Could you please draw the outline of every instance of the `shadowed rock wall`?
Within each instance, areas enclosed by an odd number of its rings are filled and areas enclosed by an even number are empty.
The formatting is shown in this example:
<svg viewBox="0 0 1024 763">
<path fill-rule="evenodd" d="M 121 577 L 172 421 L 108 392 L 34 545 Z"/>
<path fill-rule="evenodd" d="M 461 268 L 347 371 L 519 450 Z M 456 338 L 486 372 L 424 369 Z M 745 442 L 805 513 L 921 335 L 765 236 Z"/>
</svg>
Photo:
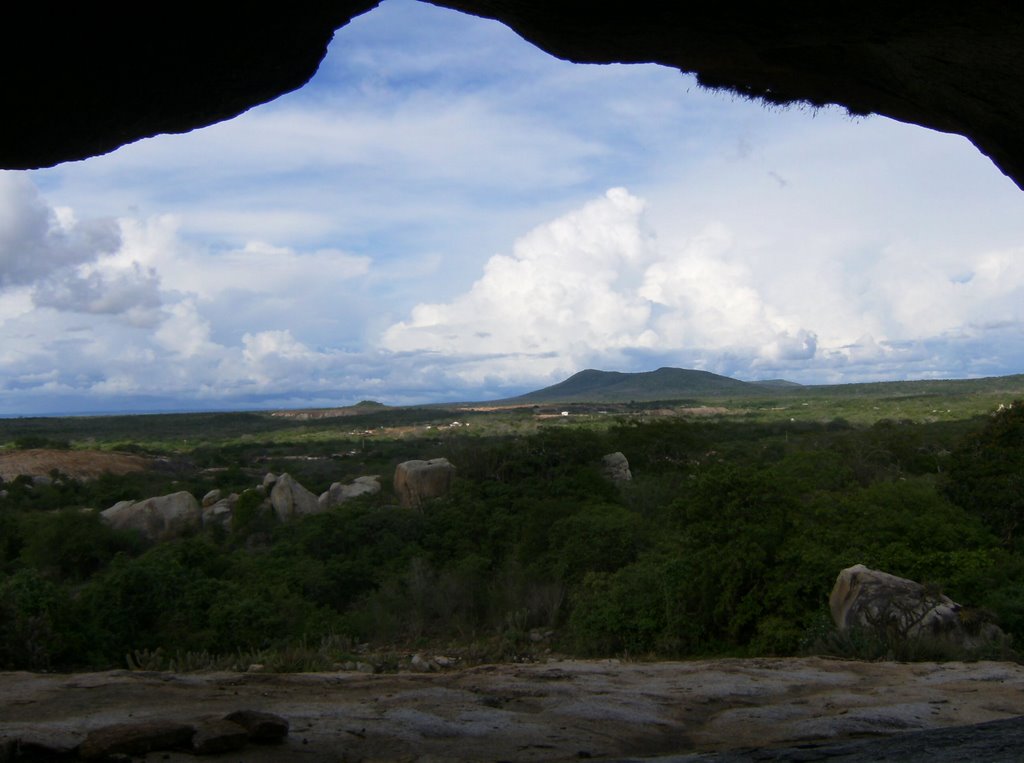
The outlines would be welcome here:
<svg viewBox="0 0 1024 763">
<path fill-rule="evenodd" d="M 649 0 L 609 4 L 575 1 L 537 3 L 530 0 L 434 0 L 436 4 L 499 20 L 539 47 L 559 57 L 577 62 L 654 62 L 697 74 L 699 83 L 778 103 L 840 104 L 855 114 L 875 113 L 966 137 L 1024 189 L 1024 72 L 1024 6 L 1001 3 L 890 3 L 802 0 L 771 3 L 666 3 Z"/>
<path fill-rule="evenodd" d="M 11 169 L 37 168 L 106 153 L 124 144 L 162 133 L 180 133 L 225 120 L 304 85 L 315 74 L 335 31 L 357 15 L 378 5 L 376 0 L 315 0 L 287 5 L 182 2 L 154 4 L 88 3 L 22 3 L 5 11 L 0 58 L 0 71 L 5 72 L 0 87 L 5 116 L 0 122 L 0 167 Z"/>
<path fill-rule="evenodd" d="M 841 104 L 856 114 L 874 113 L 967 137 L 1020 187 L 1024 183 L 1024 5 L 992 0 L 972 3 L 924 2 L 889 4 L 793 0 L 783 3 L 668 3 L 651 0 L 604 4 L 572 0 L 447 0 L 435 4 L 499 20 L 549 53 L 576 62 L 656 62 L 696 74 L 701 84 L 779 103 Z M 181 132 L 229 118 L 304 84 L 315 72 L 335 29 L 378 4 L 372 0 L 320 0 L 291 6 L 202 6 L 190 3 L 140 7 L 127 14 L 120 5 L 21 5 L 7 25 L 5 44 L 0 46 L 6 119 L 0 123 L 0 166 L 12 169 L 39 167 L 100 154 L 142 137 L 167 132 Z"/>
</svg>

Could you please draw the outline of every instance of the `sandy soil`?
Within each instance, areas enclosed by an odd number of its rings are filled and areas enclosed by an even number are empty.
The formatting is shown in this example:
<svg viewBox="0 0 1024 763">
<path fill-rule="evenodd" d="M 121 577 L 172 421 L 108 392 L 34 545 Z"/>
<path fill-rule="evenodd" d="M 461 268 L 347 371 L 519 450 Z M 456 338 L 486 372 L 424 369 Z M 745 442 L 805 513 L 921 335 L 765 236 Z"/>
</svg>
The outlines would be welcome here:
<svg viewBox="0 0 1024 763">
<path fill-rule="evenodd" d="M 90 728 L 133 719 L 160 718 L 187 722 L 244 708 L 274 712 L 291 720 L 291 734 L 283 748 L 253 747 L 224 757 L 247 763 L 281 760 L 312 761 L 558 761 L 670 755 L 837 740 L 976 723 L 1024 715 L 1024 667 L 1007 663 L 870 663 L 804 658 L 647 663 L 561 660 L 543 664 L 483 666 L 432 674 L 189 674 L 112 672 L 68 675 L 0 673 L 0 736 L 81 738 Z M 196 760 L 182 753 L 160 753 L 160 760 Z"/>
<path fill-rule="evenodd" d="M 136 455 L 99 451 L 77 450 L 30 449 L 17 451 L 0 452 L 0 479 L 12 480 L 19 475 L 46 476 L 53 469 L 57 469 L 61 472 L 76 479 L 90 479 L 95 478 L 106 472 L 121 474 L 148 469 L 152 466 L 152 460 Z"/>
</svg>

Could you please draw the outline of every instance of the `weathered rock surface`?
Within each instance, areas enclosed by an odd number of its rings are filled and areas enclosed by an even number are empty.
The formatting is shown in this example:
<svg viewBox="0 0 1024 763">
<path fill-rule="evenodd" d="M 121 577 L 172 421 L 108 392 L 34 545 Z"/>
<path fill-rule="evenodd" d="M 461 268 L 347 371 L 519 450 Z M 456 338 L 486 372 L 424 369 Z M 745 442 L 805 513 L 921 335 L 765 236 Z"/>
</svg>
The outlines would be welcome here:
<svg viewBox="0 0 1024 763">
<path fill-rule="evenodd" d="M 205 494 L 202 499 L 201 505 L 204 509 L 211 506 L 223 498 L 221 489 L 212 489 Z"/>
<path fill-rule="evenodd" d="M 604 475 L 609 479 L 616 483 L 620 483 L 633 480 L 627 458 L 620 451 L 602 456 L 602 467 Z"/>
<path fill-rule="evenodd" d="M 245 729 L 249 740 L 259 743 L 279 743 L 287 737 L 290 725 L 287 719 L 275 714 L 263 711 L 249 710 L 239 710 L 226 715 L 225 720 L 236 724 Z"/>
<path fill-rule="evenodd" d="M 1024 716 L 1012 719 L 943 729 L 896 734 L 888 738 L 855 741 L 838 744 L 804 744 L 798 747 L 746 750 L 732 752 L 647 758 L 645 763 L 747 763 L 754 761 L 789 763 L 796 761 L 828 761 L 832 763 L 877 763 L 881 761 L 900 763 L 1007 763 L 1021 761 L 1024 748 Z"/>
<path fill-rule="evenodd" d="M 276 514 L 282 521 L 286 521 L 320 512 L 321 508 L 317 496 L 308 490 L 292 478 L 287 472 L 276 478 L 270 493 L 270 500 Z"/>
<path fill-rule="evenodd" d="M 146 538 L 154 541 L 165 540 L 176 537 L 187 531 L 201 528 L 203 519 L 202 510 L 196 498 L 185 490 L 168 495 L 155 497 L 136 502 L 122 501 L 101 512 L 100 516 L 115 529 L 140 531 Z"/>
<path fill-rule="evenodd" d="M 0 735 L 0 763 L 8 763 L 8 761 L 52 763 L 79 759 L 78 748 L 81 742 L 81 735 L 63 733 L 58 730 L 48 730 L 45 734 L 23 735 L 18 739 L 5 739 Z"/>
<path fill-rule="evenodd" d="M 419 508 L 428 500 L 443 496 L 449 491 L 456 469 L 445 457 L 428 460 L 412 460 L 401 463 L 396 468 L 394 479 L 394 490 L 399 499 L 400 505 L 407 508 Z"/>
<path fill-rule="evenodd" d="M 249 734 L 246 728 L 238 724 L 225 719 L 214 718 L 203 720 L 196 724 L 196 730 L 192 740 L 192 748 L 195 753 L 201 755 L 208 755 L 239 750 L 246 746 L 249 740 Z"/>
<path fill-rule="evenodd" d="M 381 486 L 378 475 L 356 477 L 349 485 L 338 482 L 332 483 L 329 489 L 319 496 L 320 507 L 325 510 L 342 504 L 351 499 L 365 495 L 373 495 L 381 492 Z"/>
<path fill-rule="evenodd" d="M 232 518 L 235 505 L 239 497 L 238 493 L 232 493 L 226 497 L 220 498 L 214 503 L 204 507 L 202 510 L 202 522 L 204 527 L 211 525 L 218 524 L 222 526 L 228 526 Z"/>
<path fill-rule="evenodd" d="M 97 728 L 89 732 L 79 748 L 79 756 L 86 760 L 102 759 L 116 754 L 131 755 L 144 755 L 148 752 L 190 748 L 195 728 L 191 725 L 165 720 L 150 720 L 127 723 L 113 724 Z"/>
<path fill-rule="evenodd" d="M 927 732 L 1024 716 L 1024 666 L 1011 663 L 875 663 L 805 658 L 643 663 L 563 660 L 531 665 L 493 665 L 425 673 L 369 675 L 355 672 L 285 675 L 258 673 L 179 674 L 114 672 L 68 675 L 0 672 L 0 739 L 74 731 L 83 738 L 90 730 L 129 719 L 167 718 L 187 721 L 201 715 L 222 716 L 241 707 L 254 707 L 290 720 L 290 733 L 279 745 L 245 747 L 245 763 L 296 760 L 323 763 L 340 760 L 494 760 L 539 761 L 669 756 L 668 760 L 695 760 L 693 754 L 738 751 L 730 760 L 823 760 L 815 751 L 843 745 L 864 737 L 887 737 L 896 745 L 903 732 Z M 985 757 L 992 731 L 964 732 L 974 746 L 962 761 L 1016 760 L 1020 757 Z M 918 738 L 903 757 L 875 758 L 879 760 L 930 760 L 927 743 Z M 772 757 L 770 748 L 751 755 L 751 748 L 796 747 L 809 751 L 805 757 Z M 175 763 L 195 760 L 187 753 L 171 752 L 158 756 Z"/>
<path fill-rule="evenodd" d="M 1006 636 L 996 625 L 969 616 L 968 611 L 947 597 L 919 583 L 858 564 L 840 571 L 829 600 L 833 621 L 841 631 L 860 629 L 872 633 L 886 635 L 890 638 L 911 639 L 929 638 L 941 640 L 968 650 L 978 649 L 990 644 L 1006 642 Z"/>
</svg>

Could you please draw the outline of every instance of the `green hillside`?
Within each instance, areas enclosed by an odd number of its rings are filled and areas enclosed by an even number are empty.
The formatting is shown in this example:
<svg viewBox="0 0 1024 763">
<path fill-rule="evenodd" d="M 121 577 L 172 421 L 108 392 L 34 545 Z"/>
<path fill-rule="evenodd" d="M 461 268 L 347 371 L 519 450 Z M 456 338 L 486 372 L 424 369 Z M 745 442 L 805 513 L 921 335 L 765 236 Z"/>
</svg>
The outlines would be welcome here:
<svg viewBox="0 0 1024 763">
<path fill-rule="evenodd" d="M 748 399 L 842 399 L 846 400 L 927 398 L 952 395 L 1021 395 L 1024 390 L 1024 375 L 966 379 L 894 381 L 829 385 L 802 385 L 782 379 L 761 380 L 746 382 L 704 371 L 663 367 L 654 371 L 631 373 L 586 369 L 559 383 L 516 397 L 496 402 L 512 404 L 533 403 L 609 403 L 646 402 L 725 397 Z"/>
<path fill-rule="evenodd" d="M 778 389 L 801 389 L 805 386 L 798 383 L 783 379 L 770 379 L 768 380 L 755 380 L 752 384 L 763 387 Z"/>
<path fill-rule="evenodd" d="M 761 395 L 771 391 L 758 384 L 744 382 L 705 371 L 663 367 L 654 371 L 634 373 L 604 371 L 589 369 L 580 372 L 557 384 L 505 401 L 511 403 L 601 402 L 652 401 L 727 395 L 750 396 Z"/>
<path fill-rule="evenodd" d="M 810 385 L 799 388 L 804 393 L 810 392 L 817 395 L 841 397 L 923 396 L 953 394 L 997 394 L 1002 393 L 1019 395 L 1024 388 L 1024 374 L 968 379 L 939 379 L 857 383 L 830 385 Z"/>
</svg>

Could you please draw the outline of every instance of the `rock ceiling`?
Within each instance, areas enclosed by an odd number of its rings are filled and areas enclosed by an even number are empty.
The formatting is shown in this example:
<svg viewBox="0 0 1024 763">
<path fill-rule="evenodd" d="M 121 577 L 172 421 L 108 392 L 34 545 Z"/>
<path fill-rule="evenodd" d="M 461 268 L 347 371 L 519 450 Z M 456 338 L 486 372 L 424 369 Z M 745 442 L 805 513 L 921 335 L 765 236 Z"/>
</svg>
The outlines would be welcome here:
<svg viewBox="0 0 1024 763">
<path fill-rule="evenodd" d="M 655 62 L 697 74 L 700 83 L 777 103 L 840 104 L 856 114 L 874 113 L 965 137 L 1024 189 L 1024 5 L 1002 2 L 863 3 L 790 0 L 785 3 L 667 3 L 648 0 L 608 4 L 569 0 L 447 0 L 435 4 L 499 20 L 536 45 L 558 57 L 578 62 Z M 6 118 L 0 124 L 0 168 L 36 168 L 105 153 L 134 140 L 161 133 L 183 132 L 224 120 L 303 85 L 316 70 L 335 29 L 378 4 L 369 0 L 324 0 L 288 6 L 214 6 L 189 3 L 139 7 L 134 17 L 117 5 L 78 4 L 55 11 L 48 4 L 23 5 L 0 52 L 3 63 Z"/>
</svg>

